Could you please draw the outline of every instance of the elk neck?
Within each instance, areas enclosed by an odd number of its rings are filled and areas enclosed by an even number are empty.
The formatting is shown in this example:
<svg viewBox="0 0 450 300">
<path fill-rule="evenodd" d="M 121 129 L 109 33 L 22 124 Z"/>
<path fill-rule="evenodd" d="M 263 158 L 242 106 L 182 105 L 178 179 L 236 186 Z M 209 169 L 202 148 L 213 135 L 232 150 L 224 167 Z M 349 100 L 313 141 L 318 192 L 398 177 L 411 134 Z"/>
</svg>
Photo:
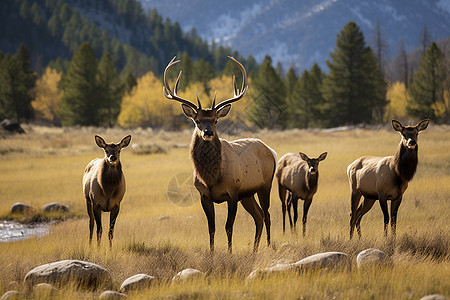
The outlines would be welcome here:
<svg viewBox="0 0 450 300">
<path fill-rule="evenodd" d="M 115 190 L 119 184 L 122 178 L 122 168 L 120 160 L 116 165 L 112 165 L 105 159 L 102 167 L 101 182 L 103 188 L 107 194 L 111 195 Z"/>
<path fill-rule="evenodd" d="M 401 141 L 394 157 L 395 166 L 395 170 L 400 179 L 407 182 L 412 179 L 416 171 L 418 163 L 418 144 L 414 149 L 410 149 L 404 145 Z"/>
<path fill-rule="evenodd" d="M 305 177 L 306 186 L 309 191 L 315 191 L 313 190 L 317 189 L 318 177 L 318 171 L 314 174 L 313 174 L 309 172 L 306 173 Z"/>
<path fill-rule="evenodd" d="M 192 138 L 190 153 L 191 151 L 191 158 L 194 164 L 195 172 L 197 177 L 203 181 L 206 186 L 210 187 L 219 181 L 220 181 L 220 170 L 222 149 L 220 141 L 216 134 L 211 141 L 206 141 L 201 138 L 195 131 Z"/>
</svg>

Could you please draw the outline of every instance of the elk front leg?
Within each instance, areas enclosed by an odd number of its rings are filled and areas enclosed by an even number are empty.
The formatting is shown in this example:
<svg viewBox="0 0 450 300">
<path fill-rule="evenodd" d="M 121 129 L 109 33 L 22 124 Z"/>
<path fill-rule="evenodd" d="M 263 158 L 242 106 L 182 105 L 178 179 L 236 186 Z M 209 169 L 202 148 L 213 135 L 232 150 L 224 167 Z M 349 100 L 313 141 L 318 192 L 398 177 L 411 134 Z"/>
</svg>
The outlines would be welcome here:
<svg viewBox="0 0 450 300">
<path fill-rule="evenodd" d="M 392 234 L 395 239 L 396 236 L 396 223 L 398 210 L 402 200 L 402 197 L 400 197 L 396 200 L 391 202 L 391 226 Z"/>
<path fill-rule="evenodd" d="M 114 230 L 114 226 L 115 226 L 116 219 L 118 215 L 120 207 L 118 206 L 116 206 L 110 213 L 110 220 L 109 235 L 108 233 L 110 247 L 112 247 L 112 242 Z"/>
<path fill-rule="evenodd" d="M 303 237 L 305 237 L 306 233 L 306 229 L 307 217 L 310 206 L 312 202 L 312 198 L 304 201 L 303 213 L 302 224 L 303 233 Z"/>
<path fill-rule="evenodd" d="M 292 193 L 290 192 L 288 192 L 287 207 L 287 209 L 289 220 L 291 231 L 293 230 L 293 223 L 291 215 L 291 209 L 293 198 Z"/>
<path fill-rule="evenodd" d="M 262 233 L 264 218 L 264 213 L 263 211 L 257 203 L 254 197 L 254 196 L 240 200 L 244 208 L 253 218 L 255 223 L 256 229 L 254 245 L 253 252 L 255 252 L 258 250 L 260 239 Z"/>
<path fill-rule="evenodd" d="M 232 199 L 227 202 L 228 206 L 228 214 L 226 223 L 225 227 L 228 241 L 228 250 L 231 255 L 232 251 L 232 237 L 233 227 L 237 211 L 237 201 L 236 201 Z"/>
<path fill-rule="evenodd" d="M 201 197 L 201 204 L 207 218 L 208 224 L 209 233 L 210 241 L 210 252 L 213 253 L 214 251 L 214 245 L 215 225 L 215 215 L 214 204 L 207 196 L 203 195 Z"/>
<path fill-rule="evenodd" d="M 100 243 L 102 235 L 102 231 L 101 214 L 101 210 L 97 206 L 93 206 L 93 211 L 97 227 L 97 243 L 99 247 L 100 245 Z"/>
<path fill-rule="evenodd" d="M 379 199 L 381 209 L 384 217 L 384 234 L 386 238 L 387 236 L 387 229 L 389 222 L 389 216 L 387 204 L 387 200 L 383 198 L 383 200 L 380 196 L 380 201 Z"/>
<path fill-rule="evenodd" d="M 298 199 L 300 199 L 296 196 L 292 195 L 292 203 L 294 218 L 293 216 L 294 231 L 296 234 L 296 225 L 298 218 Z"/>
</svg>

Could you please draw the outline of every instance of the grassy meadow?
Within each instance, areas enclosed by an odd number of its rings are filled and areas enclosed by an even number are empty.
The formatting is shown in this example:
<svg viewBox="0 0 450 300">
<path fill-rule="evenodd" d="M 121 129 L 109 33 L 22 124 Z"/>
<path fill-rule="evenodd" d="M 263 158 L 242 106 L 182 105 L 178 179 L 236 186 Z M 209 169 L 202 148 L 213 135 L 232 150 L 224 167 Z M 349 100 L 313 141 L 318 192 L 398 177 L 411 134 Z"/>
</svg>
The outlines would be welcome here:
<svg viewBox="0 0 450 300">
<path fill-rule="evenodd" d="M 270 210 L 272 222 L 272 245 L 267 248 L 264 229 L 258 254 L 252 253 L 255 226 L 251 217 L 239 206 L 234 229 L 232 255 L 228 255 L 225 228 L 227 204 L 216 205 L 216 254 L 210 257 L 207 223 L 196 192 L 188 202 L 176 205 L 166 192 L 173 189 L 171 180 L 177 175 L 186 176 L 192 172 L 188 146 L 192 131 L 172 132 L 137 129 L 67 128 L 25 127 L 26 135 L 0 135 L 0 218 L 10 218 L 11 205 L 19 201 L 39 209 L 46 204 L 56 202 L 68 205 L 72 211 L 68 220 L 53 225 L 48 236 L 0 244 L 0 295 L 11 289 L 21 289 L 25 273 L 39 265 L 63 259 L 78 259 L 93 262 L 110 269 L 113 279 L 113 289 L 118 290 L 124 279 L 139 273 L 155 276 L 158 284 L 140 294 L 128 295 L 130 299 L 159 298 L 189 299 L 193 298 L 308 299 L 418 299 L 424 295 L 438 293 L 450 297 L 450 136 L 449 127 L 432 125 L 419 136 L 419 170 L 407 189 L 398 213 L 396 241 L 384 238 L 382 213 L 378 203 L 361 219 L 362 239 L 349 240 L 350 193 L 345 169 L 352 161 L 363 155 L 393 155 L 401 138 L 391 127 L 328 132 L 309 130 L 242 132 L 238 136 L 220 135 L 224 138 L 259 137 L 276 151 L 279 157 L 288 152 L 303 152 L 312 158 L 327 150 L 328 156 L 320 165 L 319 187 L 309 211 L 306 238 L 301 236 L 301 218 L 295 234 L 288 231 L 283 236 L 281 210 L 277 186 L 273 184 Z M 107 230 L 110 214 L 103 213 L 103 240 L 100 248 L 88 244 L 88 221 L 81 184 L 84 167 L 92 159 L 103 156 L 103 151 L 95 145 L 93 134 L 99 134 L 108 142 L 119 142 L 126 134 L 132 134 L 132 145 L 122 151 L 121 159 L 127 183 L 127 189 L 116 224 L 112 250 L 108 246 Z M 342 251 L 351 257 L 354 267 L 350 270 L 341 271 L 280 274 L 246 283 L 245 278 L 256 268 L 270 266 L 280 262 L 295 262 L 307 256 L 325 251 Z M 386 252 L 394 261 L 393 267 L 380 267 L 357 270 L 355 257 L 361 250 L 374 247 Z M 171 284 L 171 278 L 184 268 L 195 268 L 207 273 L 205 277 L 188 284 Z M 88 292 L 65 287 L 54 298 L 96 298 L 103 290 Z M 152 154 L 144 149 L 163 149 Z M 304 208 L 300 201 L 299 210 L 300 217 Z"/>
</svg>

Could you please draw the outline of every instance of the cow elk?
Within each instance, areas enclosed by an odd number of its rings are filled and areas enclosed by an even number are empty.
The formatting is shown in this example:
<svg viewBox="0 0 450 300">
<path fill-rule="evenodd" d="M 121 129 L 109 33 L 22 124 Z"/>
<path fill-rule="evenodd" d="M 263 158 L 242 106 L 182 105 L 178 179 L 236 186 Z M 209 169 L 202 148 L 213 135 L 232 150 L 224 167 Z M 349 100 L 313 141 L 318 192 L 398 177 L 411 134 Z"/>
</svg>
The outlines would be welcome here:
<svg viewBox="0 0 450 300">
<path fill-rule="evenodd" d="M 361 219 L 372 207 L 376 200 L 379 200 L 380 206 L 384 216 L 384 233 L 387 237 L 387 228 L 389 221 L 389 217 L 387 201 L 391 200 L 391 218 L 390 216 L 392 234 L 395 239 L 397 214 L 403 195 L 408 186 L 408 182 L 411 181 L 416 171 L 418 163 L 418 136 L 419 132 L 425 130 L 429 124 L 429 120 L 425 119 L 414 126 L 404 126 L 398 121 L 392 119 L 392 126 L 394 130 L 399 132 L 402 137 L 394 156 L 380 157 L 376 157 L 366 156 L 359 158 L 349 165 L 347 169 L 347 173 L 350 184 L 351 192 L 350 238 L 352 238 L 355 225 L 361 239 L 361 232 L 360 225 Z M 363 203 L 359 205 L 360 200 L 363 195 L 364 198 Z"/>
<path fill-rule="evenodd" d="M 321 154 L 318 158 L 310 158 L 305 154 L 300 152 L 299 154 L 293 153 L 288 153 L 281 157 L 277 164 L 276 175 L 278 182 L 279 194 L 282 205 L 283 227 L 283 234 L 285 231 L 285 224 L 286 208 L 288 213 L 291 230 L 295 228 L 298 217 L 298 199 L 304 200 L 302 224 L 303 226 L 303 237 L 306 233 L 306 229 L 307 215 L 314 196 L 317 190 L 319 174 L 318 170 L 319 162 L 324 160 L 328 156 L 326 152 Z M 292 222 L 291 213 L 291 205 L 293 208 L 294 217 Z"/>
<path fill-rule="evenodd" d="M 216 130 L 216 124 L 219 119 L 225 117 L 231 109 L 231 104 L 244 96 L 248 88 L 245 68 L 234 58 L 230 57 L 239 67 L 243 75 L 243 84 L 239 92 L 233 75 L 234 96 L 215 105 L 215 94 L 211 109 L 203 109 L 197 96 L 198 107 L 190 101 L 177 96 L 177 89 L 181 74 L 181 70 L 176 80 L 173 93 L 168 85 L 167 74 L 168 70 L 179 61 L 175 61 L 175 56 L 165 69 L 163 90 L 165 97 L 182 103 L 182 109 L 186 117 L 194 122 L 195 126 L 190 147 L 190 155 L 194 168 L 194 184 L 200 195 L 202 207 L 207 217 L 210 241 L 210 251 L 214 253 L 215 217 L 214 203 L 228 202 L 228 214 L 225 228 L 228 241 L 228 252 L 232 252 L 232 233 L 239 200 L 247 212 L 253 217 L 256 226 L 256 230 L 253 251 L 257 251 L 264 223 L 267 235 L 267 243 L 270 244 L 270 216 L 269 211 L 271 186 L 276 165 L 276 153 L 259 139 L 247 138 L 231 141 L 227 141 L 218 137 Z M 259 206 L 254 197 L 255 192 L 258 196 Z"/>
<path fill-rule="evenodd" d="M 101 239 L 102 233 L 101 212 L 110 212 L 109 240 L 110 248 L 112 245 L 113 233 L 115 224 L 119 211 L 121 202 L 125 193 L 126 187 L 125 178 L 122 170 L 122 166 L 120 160 L 120 155 L 121 149 L 128 146 L 131 140 L 131 135 L 124 137 L 120 143 L 116 144 L 113 143 L 107 144 L 101 136 L 95 135 L 95 141 L 98 146 L 103 149 L 105 153 L 105 157 L 92 160 L 85 168 L 83 179 L 83 190 L 86 201 L 89 218 L 89 226 L 90 232 L 89 241 L 91 244 L 93 235 L 94 223 L 94 217 L 97 227 L 97 241 L 99 246 Z"/>
</svg>

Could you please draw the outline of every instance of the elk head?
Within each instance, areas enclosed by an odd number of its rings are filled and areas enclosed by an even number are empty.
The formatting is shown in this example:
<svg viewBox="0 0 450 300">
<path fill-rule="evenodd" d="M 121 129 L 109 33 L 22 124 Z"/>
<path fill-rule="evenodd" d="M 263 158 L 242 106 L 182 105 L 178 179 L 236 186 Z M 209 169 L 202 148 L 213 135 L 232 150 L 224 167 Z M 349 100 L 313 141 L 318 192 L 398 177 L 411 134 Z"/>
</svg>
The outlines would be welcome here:
<svg viewBox="0 0 450 300">
<path fill-rule="evenodd" d="M 235 77 L 233 75 L 234 96 L 215 105 L 216 93 L 214 95 L 212 107 L 207 109 L 202 108 L 198 95 L 196 95 L 198 106 L 188 100 L 182 98 L 177 95 L 177 89 L 182 71 L 180 71 L 175 83 L 173 93 L 168 85 L 167 74 L 168 70 L 180 61 L 175 61 L 175 56 L 164 70 L 164 81 L 163 92 L 166 98 L 177 101 L 182 103 L 182 108 L 184 115 L 192 120 L 195 124 L 197 133 L 204 141 L 211 141 L 216 136 L 216 124 L 219 118 L 225 117 L 229 112 L 231 108 L 231 103 L 240 100 L 248 90 L 247 77 L 245 69 L 242 64 L 232 57 L 228 57 L 231 59 L 238 65 L 242 72 L 243 76 L 243 82 L 240 91 L 237 87 Z"/>
<path fill-rule="evenodd" d="M 400 122 L 396 120 L 392 120 L 392 127 L 402 135 L 402 142 L 403 146 L 408 148 L 409 149 L 415 149 L 417 145 L 418 137 L 419 132 L 426 129 L 429 123 L 429 119 L 425 119 L 420 122 L 415 126 L 403 126 Z"/>
<path fill-rule="evenodd" d="M 95 140 L 97 145 L 104 150 L 105 154 L 105 157 L 110 164 L 113 165 L 117 165 L 120 161 L 120 155 L 121 149 L 127 147 L 129 144 L 131 140 L 131 135 L 124 137 L 120 143 L 116 144 L 113 143 L 107 144 L 103 138 L 97 135 L 95 135 Z"/>
<path fill-rule="evenodd" d="M 320 161 L 323 161 L 326 157 L 327 156 L 327 152 L 322 153 L 318 158 L 310 158 L 305 154 L 301 152 L 300 151 L 300 156 L 308 165 L 308 169 L 309 173 L 314 174 L 316 174 L 318 170 L 318 166 Z"/>
</svg>

